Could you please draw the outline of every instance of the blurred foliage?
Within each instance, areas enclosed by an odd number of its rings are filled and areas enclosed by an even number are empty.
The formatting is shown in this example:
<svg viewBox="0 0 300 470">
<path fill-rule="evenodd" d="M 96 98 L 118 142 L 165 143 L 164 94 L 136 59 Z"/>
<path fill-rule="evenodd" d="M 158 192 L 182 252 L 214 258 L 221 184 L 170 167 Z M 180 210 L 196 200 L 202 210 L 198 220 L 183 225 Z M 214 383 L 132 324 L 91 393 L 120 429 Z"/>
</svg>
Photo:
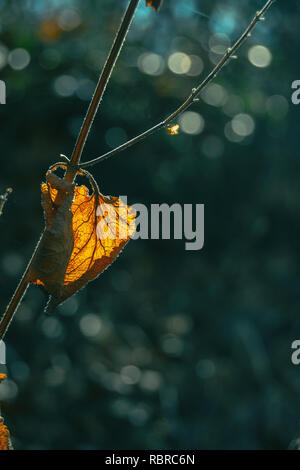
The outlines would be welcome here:
<svg viewBox="0 0 300 470">
<path fill-rule="evenodd" d="M 298 20 L 300 5 L 295 0 L 276 3 L 237 55 L 216 79 L 226 103 L 211 105 L 203 98 L 191 110 L 201 116 L 205 124 L 201 133 L 170 136 L 164 131 L 92 169 L 103 194 L 128 195 L 128 203 L 205 203 L 205 248 L 199 252 L 185 251 L 183 240 L 131 241 L 114 265 L 98 279 L 60 307 L 56 315 L 48 318 L 42 313 L 47 298 L 40 289 L 30 287 L 6 338 L 8 379 L 1 387 L 2 410 L 17 449 L 186 449 L 285 449 L 296 436 L 300 415 L 300 370 L 291 363 L 291 342 L 300 337 L 300 259 L 299 109 L 290 102 L 292 80 L 300 79 Z M 7 104 L 0 107 L 1 137 L 0 195 L 10 186 L 14 189 L 1 218 L 0 307 L 4 310 L 31 255 L 43 225 L 39 186 L 49 165 L 59 160 L 59 153 L 70 155 L 93 89 L 127 2 L 80 0 L 0 0 L 0 36 L 1 78 L 7 85 Z M 218 32 L 233 42 L 264 2 L 259 0 L 166 0 L 159 15 L 141 3 L 132 28 L 97 117 L 82 160 L 93 158 L 151 126 L 178 106 L 195 85 L 210 71 L 218 55 L 210 49 L 210 39 Z M 173 73 L 166 65 L 169 56 L 177 51 L 202 58 L 204 69 L 200 76 Z M 247 138 L 237 139 L 227 130 L 234 115 L 250 115 L 256 127 Z M 248 59 L 249 49 L 262 44 L 273 54 L 269 67 L 255 67 Z M 160 73 L 149 75 L 137 66 L 141 55 L 155 53 L 165 65 Z"/>
</svg>

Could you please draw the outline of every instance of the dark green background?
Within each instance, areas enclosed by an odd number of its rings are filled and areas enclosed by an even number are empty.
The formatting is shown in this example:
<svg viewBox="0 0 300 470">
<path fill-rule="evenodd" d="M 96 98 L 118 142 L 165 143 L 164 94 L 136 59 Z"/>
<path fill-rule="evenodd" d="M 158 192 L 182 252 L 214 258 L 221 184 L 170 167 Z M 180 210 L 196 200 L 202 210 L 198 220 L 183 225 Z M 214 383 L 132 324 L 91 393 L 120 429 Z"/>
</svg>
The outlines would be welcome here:
<svg viewBox="0 0 300 470">
<path fill-rule="evenodd" d="M 239 60 L 230 62 L 216 80 L 231 94 L 241 97 L 244 112 L 251 114 L 256 124 L 255 133 L 240 144 L 227 141 L 223 130 L 230 118 L 220 109 L 201 101 L 192 108 L 206 119 L 204 133 L 194 136 L 183 133 L 171 138 L 163 130 L 142 143 L 93 168 L 93 174 L 104 194 L 127 195 L 129 203 L 205 203 L 205 248 L 197 252 L 184 251 L 184 241 L 131 241 L 112 267 L 63 306 L 51 320 L 44 317 L 45 293 L 31 286 L 6 337 L 9 381 L 2 385 L 2 410 L 17 449 L 283 449 L 297 436 L 300 413 L 300 368 L 291 364 L 291 343 L 300 337 L 300 207 L 299 108 L 291 103 L 291 82 L 300 78 L 299 2 L 278 0 L 239 53 Z M 64 98 L 54 93 L 53 82 L 62 74 L 96 81 L 125 7 L 126 1 L 33 1 L 0 0 L 0 41 L 10 50 L 21 47 L 27 49 L 32 59 L 28 67 L 18 72 L 7 65 L 0 72 L 7 85 L 7 104 L 0 107 L 1 164 L 0 169 L 0 192 L 10 185 L 14 190 L 1 218 L 0 307 L 4 310 L 29 259 L 43 225 L 39 186 L 49 165 L 58 160 L 60 152 L 70 156 L 78 127 L 89 103 L 75 95 Z M 131 138 L 171 112 L 211 68 L 207 43 L 213 31 L 216 11 L 226 7 L 227 15 L 237 14 L 230 38 L 235 40 L 264 1 L 195 0 L 193 11 L 183 7 L 191 2 L 166 0 L 159 15 L 141 5 L 97 117 L 84 154 L 85 161 L 110 149 L 105 139 L 110 128 L 122 128 Z M 205 65 L 203 75 L 193 78 L 166 70 L 160 77 L 144 75 L 134 64 L 141 51 L 152 51 L 166 58 L 177 48 L 185 53 L 200 55 Z M 53 42 L 45 42 L 38 33 L 44 19 L 75 3 L 83 21 L 77 29 L 59 34 Z M 286 116 L 251 109 L 251 95 L 259 90 L 267 99 L 275 94 L 285 97 L 290 107 Z M 269 48 L 274 58 L 269 68 L 253 68 L 247 57 L 248 48 L 259 43 Z M 207 158 L 201 148 L 208 135 L 216 135 L 224 144 L 224 152 L 217 158 Z M 98 336 L 86 337 L 79 324 L 86 314 L 97 315 L 103 324 Z M 125 385 L 119 372 L 130 364 L 138 367 L 139 382 Z M 46 62 L 47 50 L 57 51 L 58 63 Z"/>
</svg>

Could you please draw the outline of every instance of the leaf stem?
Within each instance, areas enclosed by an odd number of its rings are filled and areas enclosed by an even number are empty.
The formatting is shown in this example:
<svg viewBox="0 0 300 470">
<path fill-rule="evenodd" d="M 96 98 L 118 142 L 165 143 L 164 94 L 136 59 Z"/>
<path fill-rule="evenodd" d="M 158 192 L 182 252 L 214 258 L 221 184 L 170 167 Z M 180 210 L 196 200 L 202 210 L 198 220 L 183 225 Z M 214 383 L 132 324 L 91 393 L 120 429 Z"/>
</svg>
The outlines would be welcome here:
<svg viewBox="0 0 300 470">
<path fill-rule="evenodd" d="M 258 11 L 249 25 L 232 47 L 228 49 L 221 59 L 213 69 L 201 83 L 197 87 L 193 89 L 191 93 L 181 106 L 179 107 L 165 119 L 141 134 L 128 141 L 116 148 L 96 158 L 81 164 L 81 168 L 85 169 L 105 160 L 143 140 L 150 135 L 162 128 L 165 127 L 181 114 L 195 102 L 199 94 L 218 74 L 224 66 L 250 35 L 252 31 L 258 22 L 263 19 L 263 16 L 275 1 L 276 0 L 268 0 L 262 9 Z"/>
</svg>

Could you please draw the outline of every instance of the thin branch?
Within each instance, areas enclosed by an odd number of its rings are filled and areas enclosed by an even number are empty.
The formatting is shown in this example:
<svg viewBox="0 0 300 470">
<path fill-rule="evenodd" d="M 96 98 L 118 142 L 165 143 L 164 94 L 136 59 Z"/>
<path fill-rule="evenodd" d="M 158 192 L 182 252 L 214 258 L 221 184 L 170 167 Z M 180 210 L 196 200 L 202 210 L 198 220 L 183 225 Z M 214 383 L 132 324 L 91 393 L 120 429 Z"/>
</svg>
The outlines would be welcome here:
<svg viewBox="0 0 300 470">
<path fill-rule="evenodd" d="M 262 9 L 258 11 L 249 25 L 244 32 L 231 48 L 229 48 L 221 59 L 205 79 L 195 88 L 193 88 L 192 92 L 182 105 L 179 107 L 165 119 L 151 128 L 116 148 L 106 153 L 99 157 L 79 165 L 84 169 L 90 167 L 104 160 L 105 160 L 143 140 L 155 132 L 164 127 L 165 127 L 186 110 L 196 101 L 198 101 L 197 97 L 202 90 L 215 78 L 224 66 L 240 47 L 246 39 L 250 36 L 252 31 L 258 22 L 264 19 L 264 15 L 271 6 L 276 0 L 268 0 Z"/>
<path fill-rule="evenodd" d="M 104 67 L 88 110 L 78 137 L 75 146 L 70 162 L 74 166 L 79 164 L 84 147 L 94 119 L 108 83 L 111 75 L 125 40 L 139 2 L 139 0 L 131 0 L 122 21 L 118 32 L 116 36 L 111 50 Z"/>
<path fill-rule="evenodd" d="M 65 180 L 72 181 L 77 173 L 82 152 L 91 126 L 118 56 L 126 36 L 138 4 L 139 0 L 131 0 L 125 15 L 111 51 L 102 73 L 86 117 L 75 146 L 73 154 L 65 176 Z M 201 90 L 216 77 L 219 72 L 250 34 L 258 21 L 262 20 L 264 14 L 276 0 L 268 0 L 262 10 L 258 11 L 250 24 L 242 35 L 232 47 L 226 53 L 216 66 L 203 82 L 196 88 L 194 88 L 191 94 L 184 103 L 167 118 L 142 134 L 134 138 L 115 149 L 91 161 L 81 164 L 81 168 L 86 168 L 110 157 L 142 140 L 156 131 L 164 127 L 171 122 L 186 109 L 193 104 Z M 20 282 L 0 323 L 0 340 L 3 338 L 20 302 L 28 287 L 28 273 L 35 257 L 40 242 L 38 242 L 31 259 Z"/>
</svg>

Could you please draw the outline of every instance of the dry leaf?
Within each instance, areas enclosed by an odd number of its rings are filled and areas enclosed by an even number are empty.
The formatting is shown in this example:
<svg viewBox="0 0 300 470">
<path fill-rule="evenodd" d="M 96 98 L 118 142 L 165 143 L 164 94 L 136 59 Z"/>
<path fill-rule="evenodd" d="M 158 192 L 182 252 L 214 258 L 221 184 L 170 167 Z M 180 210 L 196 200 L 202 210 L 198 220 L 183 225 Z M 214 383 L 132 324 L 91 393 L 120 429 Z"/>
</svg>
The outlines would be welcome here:
<svg viewBox="0 0 300 470">
<path fill-rule="evenodd" d="M 10 438 L 10 434 L 8 429 L 4 424 L 4 420 L 0 415 L 0 450 L 12 450 L 12 446 Z M 1 373 L 0 376 L 0 383 L 6 378 L 6 374 Z"/>
<path fill-rule="evenodd" d="M 94 192 L 90 195 L 86 186 L 73 186 L 57 177 L 53 172 L 47 172 L 47 184 L 42 184 L 42 202 L 45 214 L 46 226 L 37 255 L 29 273 L 29 281 L 35 284 L 42 285 L 52 297 L 47 307 L 47 313 L 51 312 L 56 306 L 74 294 L 88 282 L 96 278 L 113 262 L 135 231 L 135 212 L 118 198 L 104 196 L 100 193 L 96 183 L 89 174 Z M 55 207 L 55 201 L 59 190 L 63 195 L 62 201 L 59 207 Z"/>
<path fill-rule="evenodd" d="M 157 10 L 161 7 L 163 0 L 146 0 L 146 6 L 151 6 L 154 10 L 159 11 Z"/>
<path fill-rule="evenodd" d="M 179 124 L 171 124 L 167 126 L 166 130 L 167 134 L 172 135 L 178 135 L 180 127 Z"/>
<path fill-rule="evenodd" d="M 8 188 L 4 194 L 2 195 L 0 195 L 0 217 L 2 214 L 4 206 L 7 201 L 9 194 L 11 194 L 13 190 L 11 189 L 13 188 Z"/>
</svg>

